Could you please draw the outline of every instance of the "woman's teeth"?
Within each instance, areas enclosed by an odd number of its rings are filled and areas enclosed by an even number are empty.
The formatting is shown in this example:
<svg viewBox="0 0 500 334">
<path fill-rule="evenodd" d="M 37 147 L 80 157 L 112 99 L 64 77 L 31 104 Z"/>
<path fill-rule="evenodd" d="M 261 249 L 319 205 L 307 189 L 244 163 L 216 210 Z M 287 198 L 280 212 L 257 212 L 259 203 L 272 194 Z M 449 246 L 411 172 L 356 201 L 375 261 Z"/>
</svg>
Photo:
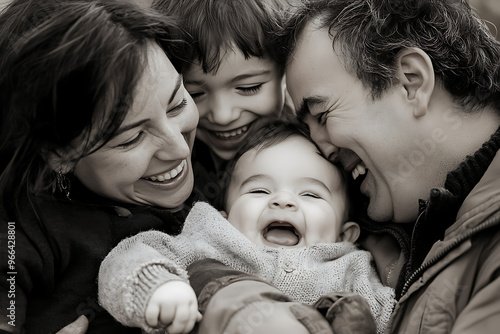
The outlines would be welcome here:
<svg viewBox="0 0 500 334">
<path fill-rule="evenodd" d="M 235 130 L 222 132 L 214 132 L 218 138 L 229 138 L 237 136 L 247 131 L 249 127 L 246 125 Z"/>
<path fill-rule="evenodd" d="M 352 176 L 355 181 L 359 176 L 359 175 L 363 175 L 366 174 L 366 167 L 363 162 L 360 162 L 360 163 L 356 165 L 354 169 L 352 171 Z"/>
<path fill-rule="evenodd" d="M 157 181 L 162 182 L 176 177 L 183 169 L 186 165 L 186 160 L 183 160 L 177 167 L 163 174 L 149 177 L 145 178 L 152 181 Z"/>
</svg>

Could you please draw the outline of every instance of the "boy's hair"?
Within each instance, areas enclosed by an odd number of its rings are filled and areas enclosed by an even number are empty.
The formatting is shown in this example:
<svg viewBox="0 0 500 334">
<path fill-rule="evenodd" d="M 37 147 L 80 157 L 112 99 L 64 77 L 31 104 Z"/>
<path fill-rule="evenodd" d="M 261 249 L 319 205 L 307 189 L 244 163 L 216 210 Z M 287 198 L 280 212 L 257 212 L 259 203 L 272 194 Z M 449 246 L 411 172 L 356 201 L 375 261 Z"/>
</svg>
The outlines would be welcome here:
<svg viewBox="0 0 500 334">
<path fill-rule="evenodd" d="M 59 150 L 78 144 L 68 162 L 74 164 L 82 157 L 91 153 L 101 146 L 115 134 L 132 104 L 135 90 L 145 68 L 151 43 L 158 43 L 175 66 L 180 67 L 180 63 L 173 56 L 177 54 L 177 24 L 170 18 L 152 11 L 146 11 L 133 4 L 119 1 L 14 0 L 0 15 L 0 193 L 14 201 L 20 193 L 48 189 L 55 178 L 47 159 L 52 154 L 59 155 Z"/>
<path fill-rule="evenodd" d="M 470 112 L 488 105 L 500 110 L 500 45 L 483 22 L 473 14 L 466 0 L 316 0 L 305 2 L 305 6 L 295 12 L 292 19 L 288 21 L 277 42 L 284 44 L 282 61 L 292 55 L 297 39 L 307 24 L 318 17 L 322 29 L 327 29 L 333 37 L 332 47 L 341 55 L 346 70 L 358 77 L 366 87 L 370 88 L 374 99 L 378 98 L 397 82 L 396 73 L 396 55 L 403 48 L 418 47 L 428 54 L 432 61 L 436 77 L 443 83 L 445 88 L 454 96 L 456 102 Z"/>
<path fill-rule="evenodd" d="M 241 156 L 255 148 L 258 153 L 265 149 L 281 143 L 290 137 L 295 136 L 299 136 L 304 138 L 312 143 L 316 147 L 318 154 L 326 160 L 328 160 L 321 152 L 321 151 L 314 141 L 310 138 L 307 126 L 298 122 L 287 122 L 278 120 L 269 123 L 254 131 L 247 137 L 242 146 L 237 152 L 232 160 L 228 161 L 222 182 L 225 193 L 222 197 L 223 203 L 217 207 L 225 208 L 225 204 L 227 201 L 227 192 L 234 169 Z M 341 173 L 346 190 L 346 194 L 350 199 L 349 179 L 345 174 L 343 168 L 337 167 Z M 349 217 L 352 215 L 349 211 Z M 348 208 L 352 208 L 351 204 Z"/>
<path fill-rule="evenodd" d="M 198 62 L 205 73 L 216 73 L 226 53 L 232 49 L 237 48 L 243 53 L 246 59 L 253 57 L 263 58 L 267 57 L 276 62 L 277 58 L 276 48 L 273 44 L 274 36 L 281 25 L 287 11 L 290 7 L 287 0 L 158 0 L 153 6 L 162 13 L 178 16 L 188 35 L 185 39 L 191 40 L 191 50 L 186 50 L 187 57 L 192 63 Z M 281 71 L 284 72 L 284 67 L 280 67 Z"/>
</svg>

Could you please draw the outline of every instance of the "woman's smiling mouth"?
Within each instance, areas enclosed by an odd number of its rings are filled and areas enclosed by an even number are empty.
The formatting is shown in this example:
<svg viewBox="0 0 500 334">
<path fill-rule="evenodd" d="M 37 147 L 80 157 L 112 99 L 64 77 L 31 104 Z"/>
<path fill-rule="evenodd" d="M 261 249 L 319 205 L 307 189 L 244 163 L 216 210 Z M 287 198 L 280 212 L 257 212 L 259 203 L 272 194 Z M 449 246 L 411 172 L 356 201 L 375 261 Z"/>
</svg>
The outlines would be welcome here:
<svg viewBox="0 0 500 334">
<path fill-rule="evenodd" d="M 179 165 L 171 170 L 164 173 L 148 177 L 145 178 L 145 179 L 156 182 L 161 182 L 168 181 L 174 178 L 182 172 L 182 171 L 185 167 L 187 165 L 186 160 L 183 160 Z"/>
</svg>

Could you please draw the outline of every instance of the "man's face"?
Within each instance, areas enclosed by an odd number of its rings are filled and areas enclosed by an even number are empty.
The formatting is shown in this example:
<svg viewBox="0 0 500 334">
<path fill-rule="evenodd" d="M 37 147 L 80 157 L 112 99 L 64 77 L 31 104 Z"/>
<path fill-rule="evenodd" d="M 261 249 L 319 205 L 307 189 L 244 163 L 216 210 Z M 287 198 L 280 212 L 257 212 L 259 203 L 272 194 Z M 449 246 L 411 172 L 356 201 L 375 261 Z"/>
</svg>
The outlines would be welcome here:
<svg viewBox="0 0 500 334">
<path fill-rule="evenodd" d="M 425 131 L 420 131 L 407 98 L 407 93 L 403 85 L 396 85 L 374 102 L 369 91 L 357 78 L 346 71 L 332 47 L 332 40 L 326 29 L 318 29 L 315 22 L 310 22 L 300 36 L 286 72 L 287 87 L 299 114 L 305 115 L 304 120 L 310 128 L 312 137 L 326 156 L 341 163 L 344 168 L 355 178 L 364 178 L 359 190 L 371 200 L 367 211 L 371 218 L 377 221 L 413 222 L 418 215 L 418 198 L 427 198 L 429 189 L 436 181 L 425 160 L 425 156 L 411 155 L 417 141 L 426 142 Z"/>
</svg>

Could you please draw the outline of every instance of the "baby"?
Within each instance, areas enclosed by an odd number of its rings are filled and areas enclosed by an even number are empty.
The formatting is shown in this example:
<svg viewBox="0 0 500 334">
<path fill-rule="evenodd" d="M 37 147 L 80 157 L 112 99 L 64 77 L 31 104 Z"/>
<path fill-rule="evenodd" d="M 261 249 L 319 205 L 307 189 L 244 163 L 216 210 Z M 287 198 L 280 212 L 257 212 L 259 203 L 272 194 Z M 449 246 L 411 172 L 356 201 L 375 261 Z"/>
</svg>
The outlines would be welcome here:
<svg viewBox="0 0 500 334">
<path fill-rule="evenodd" d="M 121 323 L 150 330 L 159 326 L 167 327 L 170 333 L 188 333 L 202 316 L 198 313 L 196 296 L 188 281 L 186 267 L 195 261 L 207 258 L 218 260 L 231 268 L 262 278 L 296 301 L 311 305 L 322 296 L 333 291 L 358 293 L 366 299 L 377 324 L 377 332 L 382 332 L 390 316 L 394 302 L 393 289 L 382 285 L 371 263 L 370 254 L 357 248 L 354 243 L 359 235 L 359 226 L 349 220 L 349 204 L 346 181 L 341 171 L 322 156 L 319 150 L 299 128 L 291 124 L 275 123 L 254 134 L 229 166 L 230 171 L 225 203 L 227 217 L 206 203 L 200 202 L 195 204 L 186 220 L 182 233 L 176 237 L 155 231 L 144 232 L 121 242 L 106 258 L 101 267 L 99 278 L 100 303 Z"/>
</svg>

